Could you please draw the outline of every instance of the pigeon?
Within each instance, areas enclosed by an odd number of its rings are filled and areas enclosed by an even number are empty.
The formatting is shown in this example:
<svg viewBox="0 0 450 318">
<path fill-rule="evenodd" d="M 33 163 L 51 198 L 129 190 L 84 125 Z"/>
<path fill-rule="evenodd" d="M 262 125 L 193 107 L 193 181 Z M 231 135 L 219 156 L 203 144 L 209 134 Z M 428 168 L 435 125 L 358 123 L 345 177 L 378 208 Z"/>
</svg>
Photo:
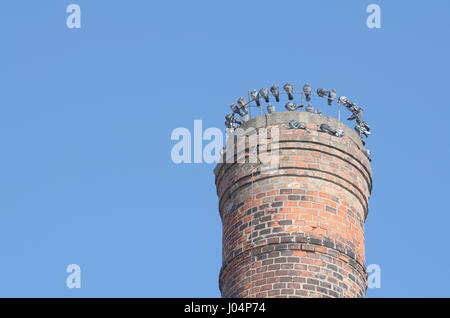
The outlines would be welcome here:
<svg viewBox="0 0 450 318">
<path fill-rule="evenodd" d="M 280 101 L 279 94 L 279 90 L 278 86 L 274 85 L 270 88 L 271 93 L 275 98 L 277 103 L 278 102 Z"/>
<path fill-rule="evenodd" d="M 237 103 L 241 109 L 242 108 L 247 104 L 247 103 L 245 99 L 246 98 L 240 97 L 237 102 Z"/>
<path fill-rule="evenodd" d="M 267 88 L 261 88 L 259 92 L 259 95 L 263 97 L 266 103 L 270 102 L 269 101 L 269 92 Z"/>
<path fill-rule="evenodd" d="M 289 100 L 293 100 L 294 99 L 293 92 L 293 87 L 290 83 L 286 83 L 283 87 L 287 94 L 288 94 L 288 98 Z"/>
<path fill-rule="evenodd" d="M 363 111 L 360 107 L 358 111 L 352 113 L 352 114 L 347 120 L 351 121 L 356 119 L 357 122 L 361 122 L 362 120 L 362 115 Z"/>
<path fill-rule="evenodd" d="M 256 90 L 252 90 L 251 92 L 250 90 L 250 95 L 253 101 L 255 101 L 258 107 L 261 106 L 259 99 L 259 94 Z"/>
<path fill-rule="evenodd" d="M 285 108 L 289 111 L 294 111 L 298 109 L 298 108 L 302 108 L 303 106 L 304 105 L 300 105 L 292 102 L 288 102 L 287 104 L 286 102 Z"/>
<path fill-rule="evenodd" d="M 235 125 L 239 125 L 238 126 L 242 125 L 243 122 L 239 119 L 234 116 L 234 114 L 229 114 L 225 116 L 226 121 L 225 122 L 225 126 L 228 128 L 235 128 Z"/>
<path fill-rule="evenodd" d="M 361 135 L 363 135 L 367 137 L 371 134 L 370 130 L 367 130 L 367 127 L 364 125 L 357 124 L 355 127 L 355 130 Z"/>
<path fill-rule="evenodd" d="M 342 105 L 346 105 L 348 101 L 348 98 L 344 96 L 341 96 L 340 98 L 339 96 L 338 103 Z"/>
<path fill-rule="evenodd" d="M 328 92 L 328 105 L 331 106 L 336 97 L 336 91 L 333 89 Z"/>
<path fill-rule="evenodd" d="M 289 126 L 294 129 L 306 129 L 306 124 L 304 123 L 302 123 L 296 120 L 292 120 L 289 122 Z"/>
<path fill-rule="evenodd" d="M 320 127 L 320 131 L 325 132 L 331 135 L 333 135 L 337 137 L 343 137 L 344 135 L 344 131 L 340 129 L 335 129 L 331 128 L 328 124 L 321 124 Z"/>
<path fill-rule="evenodd" d="M 361 150 L 365 156 L 369 159 L 370 162 L 371 160 L 371 152 L 368 148 L 364 147 Z"/>
<path fill-rule="evenodd" d="M 307 103 L 308 102 L 311 101 L 311 97 L 312 91 L 311 86 L 309 84 L 305 84 L 303 88 L 303 92 L 306 98 Z"/>
<path fill-rule="evenodd" d="M 238 114 L 241 116 L 242 116 L 242 111 L 237 104 L 233 104 L 231 105 L 230 106 L 230 107 L 233 113 Z"/>
<path fill-rule="evenodd" d="M 322 88 L 318 88 L 320 89 L 317 89 L 317 94 L 319 97 L 323 97 L 328 96 L 329 92 L 326 90 Z"/>
</svg>

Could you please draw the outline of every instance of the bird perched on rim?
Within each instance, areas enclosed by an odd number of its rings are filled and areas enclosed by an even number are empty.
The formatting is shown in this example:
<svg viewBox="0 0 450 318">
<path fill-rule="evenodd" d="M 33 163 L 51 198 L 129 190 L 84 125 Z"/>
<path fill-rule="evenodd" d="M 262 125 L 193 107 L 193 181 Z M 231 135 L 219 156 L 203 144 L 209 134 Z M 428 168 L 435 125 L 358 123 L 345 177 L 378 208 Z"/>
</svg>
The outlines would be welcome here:
<svg viewBox="0 0 450 318">
<path fill-rule="evenodd" d="M 349 100 L 347 100 L 345 105 L 347 109 L 353 113 L 358 112 L 359 112 L 360 108 L 357 104 Z"/>
<path fill-rule="evenodd" d="M 341 129 L 335 129 L 335 136 L 339 137 L 343 137 L 345 134 L 343 130 Z"/>
<path fill-rule="evenodd" d="M 237 100 L 237 104 L 240 110 L 239 114 L 244 120 L 248 120 L 248 118 L 249 110 L 248 105 L 245 99 L 246 98 L 241 97 Z"/>
<path fill-rule="evenodd" d="M 306 124 L 304 123 L 302 123 L 296 120 L 292 120 L 289 122 L 289 126 L 294 129 L 306 129 Z"/>
<path fill-rule="evenodd" d="M 228 114 L 225 117 L 225 124 L 226 128 L 233 128 L 232 121 L 232 115 Z"/>
<path fill-rule="evenodd" d="M 274 85 L 270 88 L 270 90 L 272 95 L 275 97 L 277 103 L 278 102 L 280 101 L 279 95 L 280 96 L 279 90 L 278 86 Z"/>
<path fill-rule="evenodd" d="M 305 96 L 307 102 L 310 102 L 311 100 L 312 89 L 310 85 L 309 84 L 305 84 L 303 87 L 303 92 Z"/>
<path fill-rule="evenodd" d="M 294 99 L 294 95 L 293 88 L 292 84 L 288 83 L 286 83 L 283 87 L 286 92 L 288 96 L 289 101 Z"/>
<path fill-rule="evenodd" d="M 242 125 L 243 122 L 240 119 L 236 118 L 235 118 L 234 114 L 227 114 L 225 117 L 226 121 L 225 122 L 225 126 L 228 128 L 235 128 L 234 124 L 235 125 L 239 125 L 238 126 Z"/>
<path fill-rule="evenodd" d="M 368 130 L 368 125 L 363 122 L 359 124 L 358 123 L 355 127 L 355 129 L 359 134 L 360 136 L 363 135 L 367 137 L 371 134 L 370 129 L 370 127 Z"/>
<path fill-rule="evenodd" d="M 353 112 L 352 114 L 347 120 L 351 121 L 356 119 L 357 122 L 362 121 L 363 110 L 364 109 L 360 108 L 358 110 Z"/>
<path fill-rule="evenodd" d="M 371 160 L 371 152 L 368 148 L 364 147 L 361 150 L 366 157 L 367 157 L 370 162 Z"/>
<path fill-rule="evenodd" d="M 247 104 L 247 103 L 245 99 L 246 98 L 240 97 L 237 101 L 238 106 L 241 108 L 245 107 Z"/>
<path fill-rule="evenodd" d="M 253 102 L 254 100 L 259 108 L 260 105 L 261 106 L 259 99 L 259 94 L 256 90 L 252 90 L 251 92 L 250 90 L 250 96 Z"/>
<path fill-rule="evenodd" d="M 303 107 L 303 105 L 297 104 L 292 102 L 288 102 L 287 104 L 286 102 L 285 108 L 290 111 L 294 111 L 298 109 Z"/>
<path fill-rule="evenodd" d="M 309 104 L 308 104 L 305 109 L 306 112 L 312 113 L 314 112 L 314 108 L 313 105 Z"/>
<path fill-rule="evenodd" d="M 273 105 L 269 104 L 267 106 L 267 112 L 270 114 L 274 112 L 275 112 L 275 107 Z"/>
<path fill-rule="evenodd" d="M 358 110 L 359 109 L 358 105 L 350 100 L 345 96 L 342 96 L 338 98 L 338 103 L 343 105 L 349 110 L 352 112 L 354 112 Z"/>
<path fill-rule="evenodd" d="M 338 98 L 338 103 L 342 105 L 346 105 L 348 101 L 348 98 L 346 96 L 342 96 Z"/>
<path fill-rule="evenodd" d="M 317 94 L 318 96 L 324 98 L 322 97 L 328 96 L 329 92 L 326 90 L 322 88 L 318 88 L 320 89 L 317 89 Z"/>
<path fill-rule="evenodd" d="M 344 135 L 344 131 L 340 129 L 335 129 L 331 128 L 328 124 L 321 124 L 320 127 L 320 131 L 325 132 L 331 135 L 333 135 L 337 137 L 343 137 Z"/>
<path fill-rule="evenodd" d="M 241 108 L 236 104 L 232 104 L 231 106 L 230 104 L 230 107 L 233 113 L 240 115 L 242 117 L 244 117 L 247 113 L 245 109 Z"/>
<path fill-rule="evenodd" d="M 336 90 L 333 89 L 328 92 L 328 105 L 331 106 L 332 106 L 333 101 L 336 99 Z"/>
<path fill-rule="evenodd" d="M 261 88 L 259 92 L 259 95 L 263 97 L 266 103 L 270 102 L 269 101 L 269 92 L 267 88 Z"/>
<path fill-rule="evenodd" d="M 358 124 L 366 130 L 370 135 L 370 130 L 371 130 L 369 125 L 363 120 L 359 121 L 357 121 Z"/>
</svg>

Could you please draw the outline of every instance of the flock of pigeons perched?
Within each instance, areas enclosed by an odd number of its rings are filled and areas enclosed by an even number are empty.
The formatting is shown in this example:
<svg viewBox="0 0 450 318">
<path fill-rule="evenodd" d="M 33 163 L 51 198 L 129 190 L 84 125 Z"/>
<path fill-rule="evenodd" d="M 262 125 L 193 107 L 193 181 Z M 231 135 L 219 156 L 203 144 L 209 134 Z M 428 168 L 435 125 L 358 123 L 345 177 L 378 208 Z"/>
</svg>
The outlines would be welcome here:
<svg viewBox="0 0 450 318">
<path fill-rule="evenodd" d="M 346 107 L 352 114 L 347 120 L 356 120 L 355 130 L 359 134 L 364 145 L 365 143 L 362 136 L 368 137 L 371 133 L 370 126 L 362 119 L 363 109 L 343 95 L 337 99 L 337 94 L 335 90 L 326 90 L 322 88 L 317 89 L 314 95 L 309 84 L 304 84 L 302 92 L 294 92 L 293 84 L 287 83 L 283 86 L 284 92 L 280 92 L 279 86 L 273 85 L 270 89 L 262 88 L 259 91 L 253 90 L 249 92 L 249 99 L 248 103 L 245 98 L 240 97 L 235 104 L 230 105 L 232 113 L 225 116 L 225 126 L 228 128 L 237 128 L 249 119 L 249 109 L 251 103 L 255 103 L 257 107 L 261 108 L 261 99 L 267 103 L 267 112 L 271 113 L 275 112 L 275 107 L 270 103 L 270 94 L 274 97 L 276 102 L 280 102 L 280 94 L 286 94 L 289 101 L 285 104 L 285 108 L 289 111 L 295 111 L 303 108 L 305 111 L 321 115 L 323 113 L 319 110 L 315 110 L 311 103 L 306 106 L 293 102 L 295 94 L 301 94 L 301 101 L 305 100 L 310 103 L 312 95 L 327 99 L 328 106 L 332 106 L 334 101 Z M 342 137 L 345 133 L 339 129 L 333 129 L 326 124 L 320 125 L 320 131 L 325 132 L 338 137 Z M 291 121 L 289 124 L 292 129 L 305 129 L 304 124 L 297 121 Z M 365 146 L 362 150 L 366 156 L 370 159 L 370 152 Z"/>
</svg>

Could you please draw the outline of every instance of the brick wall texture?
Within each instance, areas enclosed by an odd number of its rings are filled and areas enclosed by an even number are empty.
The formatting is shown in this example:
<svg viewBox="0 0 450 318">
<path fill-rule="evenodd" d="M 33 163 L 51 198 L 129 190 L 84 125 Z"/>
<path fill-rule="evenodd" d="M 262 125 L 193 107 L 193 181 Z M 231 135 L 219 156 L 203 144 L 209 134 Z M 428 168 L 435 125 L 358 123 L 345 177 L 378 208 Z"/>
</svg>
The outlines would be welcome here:
<svg viewBox="0 0 450 318">
<path fill-rule="evenodd" d="M 219 287 L 223 297 L 365 297 L 367 282 L 364 249 L 364 225 L 368 212 L 368 203 L 372 185 L 370 162 L 361 151 L 362 144 L 357 134 L 338 120 L 329 117 L 303 112 L 280 112 L 257 117 L 245 123 L 243 128 L 279 127 L 280 131 L 278 143 L 280 167 L 268 175 L 260 171 L 258 163 L 219 163 L 215 169 L 215 179 L 219 201 L 219 209 L 223 227 L 222 265 L 219 276 Z M 323 122 L 334 128 L 342 128 L 345 132 L 345 137 L 336 137 L 317 130 Z M 293 119 L 307 123 L 308 130 L 290 128 L 288 122 Z"/>
</svg>

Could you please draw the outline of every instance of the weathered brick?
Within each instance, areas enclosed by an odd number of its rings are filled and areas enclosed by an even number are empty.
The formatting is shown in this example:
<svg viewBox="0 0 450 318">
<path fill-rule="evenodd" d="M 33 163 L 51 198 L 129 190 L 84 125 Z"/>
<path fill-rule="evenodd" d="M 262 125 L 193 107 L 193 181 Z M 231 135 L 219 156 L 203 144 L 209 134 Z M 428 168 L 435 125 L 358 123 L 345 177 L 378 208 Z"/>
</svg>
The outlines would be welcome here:
<svg viewBox="0 0 450 318">
<path fill-rule="evenodd" d="M 364 224 L 367 211 L 367 204 L 371 189 L 370 164 L 359 148 L 359 137 L 351 130 L 347 130 L 344 138 L 335 137 L 317 131 L 323 117 L 305 112 L 291 112 L 266 116 L 270 126 L 276 122 L 271 119 L 274 115 L 286 118 L 304 116 L 310 131 L 287 129 L 289 120 L 281 124 L 280 139 L 280 169 L 268 174 L 258 170 L 258 166 L 246 164 L 218 164 L 215 170 L 218 194 L 220 199 L 220 211 L 223 223 L 223 262 L 220 277 L 221 294 L 225 297 L 363 297 L 366 289 L 366 273 L 364 267 Z M 260 122 L 257 118 L 246 123 L 265 126 L 266 117 Z M 334 126 L 341 125 L 335 120 L 329 119 Z"/>
</svg>

